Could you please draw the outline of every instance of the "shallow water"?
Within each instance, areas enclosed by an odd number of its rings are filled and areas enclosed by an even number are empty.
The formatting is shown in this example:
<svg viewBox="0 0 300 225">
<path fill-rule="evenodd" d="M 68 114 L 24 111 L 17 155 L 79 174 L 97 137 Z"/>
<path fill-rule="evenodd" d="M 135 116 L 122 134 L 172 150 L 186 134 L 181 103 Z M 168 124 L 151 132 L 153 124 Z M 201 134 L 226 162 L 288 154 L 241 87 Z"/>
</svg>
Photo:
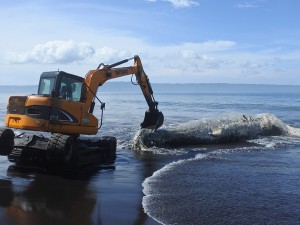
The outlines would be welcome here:
<svg viewBox="0 0 300 225">
<path fill-rule="evenodd" d="M 300 156 L 299 146 L 295 149 L 291 148 L 283 152 L 279 149 L 255 151 L 240 151 L 235 153 L 225 154 L 200 154 L 196 158 L 178 161 L 168 165 L 143 182 L 145 196 L 143 200 L 143 204 L 146 212 L 164 224 L 298 224 L 300 220 L 300 209 L 299 204 L 300 198 L 299 181 L 300 168 L 299 164 Z M 159 209 L 157 205 L 164 205 Z"/>
<path fill-rule="evenodd" d="M 16 168 L 3 157 L 0 157 L 1 166 L 0 167 L 0 220 L 1 224 L 54 224 L 60 225 L 71 224 L 144 224 L 152 225 L 157 223 L 147 216 L 143 211 L 141 202 L 143 196 L 141 184 L 144 179 L 162 166 L 152 157 L 142 158 L 135 157 L 130 150 L 118 150 L 118 161 L 114 165 L 108 166 L 98 166 L 94 168 L 89 168 L 74 177 L 64 177 L 58 174 L 46 174 L 39 170 L 25 169 Z"/>
<path fill-rule="evenodd" d="M 90 224 L 134 224 L 138 225 L 175 224 L 297 224 L 300 220 L 300 194 L 298 189 L 300 178 L 300 139 L 292 137 L 266 137 L 241 143 L 214 145 L 191 146 L 170 149 L 153 148 L 146 152 L 136 152 L 131 150 L 131 140 L 143 119 L 144 113 L 147 107 L 142 95 L 138 92 L 134 93 L 125 93 L 109 92 L 99 96 L 106 104 L 104 115 L 104 124 L 99 134 L 116 136 L 118 140 L 117 159 L 114 165 L 107 166 L 99 165 L 94 168 L 90 168 L 71 178 L 56 174 L 46 174 L 39 170 L 21 170 L 16 168 L 4 157 L 0 156 L 0 224 L 16 225 L 21 224 Z M 181 90 L 180 94 L 162 92 L 155 95 L 159 108 L 165 115 L 164 127 L 173 127 L 194 119 L 213 118 L 232 113 L 244 113 L 253 114 L 269 112 L 275 115 L 286 123 L 296 127 L 300 127 L 299 113 L 300 109 L 300 93 L 288 93 L 287 89 L 283 95 L 277 92 L 256 93 L 254 89 L 252 93 L 189 93 Z M 8 94 L 0 93 L 0 123 L 2 126 L 6 110 L 5 99 Z M 99 108 L 95 113 L 100 115 Z"/>
</svg>

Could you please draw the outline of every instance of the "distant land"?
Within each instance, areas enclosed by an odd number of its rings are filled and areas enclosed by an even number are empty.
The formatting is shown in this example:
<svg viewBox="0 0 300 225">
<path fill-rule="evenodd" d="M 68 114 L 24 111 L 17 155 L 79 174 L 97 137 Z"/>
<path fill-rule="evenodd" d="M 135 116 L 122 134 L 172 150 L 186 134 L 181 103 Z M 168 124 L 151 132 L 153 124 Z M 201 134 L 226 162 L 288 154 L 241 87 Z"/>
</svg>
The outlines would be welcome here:
<svg viewBox="0 0 300 225">
<path fill-rule="evenodd" d="M 300 93 L 300 85 L 277 85 L 255 84 L 237 84 L 215 83 L 197 83 L 177 84 L 157 83 L 153 83 L 152 86 L 155 94 L 156 93 L 219 93 L 269 93 Z M 133 92 L 140 92 L 140 89 L 138 85 L 134 85 L 130 82 L 106 82 L 103 86 L 99 87 L 98 92 L 124 92 L 128 93 Z M 17 94 L 15 93 L 33 94 L 37 93 L 37 85 L 30 85 L 28 86 L 0 86 L 0 93 L 6 93 Z"/>
</svg>

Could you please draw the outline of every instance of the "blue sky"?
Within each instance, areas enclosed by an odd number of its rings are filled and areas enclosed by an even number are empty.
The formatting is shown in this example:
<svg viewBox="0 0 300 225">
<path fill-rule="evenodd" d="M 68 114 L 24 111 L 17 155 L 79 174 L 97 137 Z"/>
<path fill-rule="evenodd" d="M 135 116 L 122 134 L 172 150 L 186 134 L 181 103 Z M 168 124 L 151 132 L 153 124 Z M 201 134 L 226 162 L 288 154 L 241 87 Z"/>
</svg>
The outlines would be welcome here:
<svg viewBox="0 0 300 225">
<path fill-rule="evenodd" d="M 300 22 L 300 1 L 296 0 L 140 0 L 104 0 L 100 1 L 90 0 L 81 1 L 35 0 L 0 0 L 0 23 L 1 31 L 0 54 L 0 85 L 25 84 L 37 84 L 40 74 L 45 71 L 61 70 L 83 76 L 91 69 L 95 69 L 100 62 L 110 64 L 137 54 L 141 57 L 145 70 L 149 77 L 151 82 L 168 83 L 243 83 L 266 84 L 300 84 Z M 131 77 L 126 77 L 118 80 L 129 81 Z"/>
</svg>

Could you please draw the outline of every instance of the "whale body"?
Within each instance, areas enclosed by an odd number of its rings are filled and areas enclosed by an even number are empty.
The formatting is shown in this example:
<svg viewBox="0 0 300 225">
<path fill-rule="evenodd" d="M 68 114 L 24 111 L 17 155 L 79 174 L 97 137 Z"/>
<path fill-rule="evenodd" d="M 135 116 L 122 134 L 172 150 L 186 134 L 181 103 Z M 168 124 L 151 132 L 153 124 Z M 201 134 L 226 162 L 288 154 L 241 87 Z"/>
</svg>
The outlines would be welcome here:
<svg viewBox="0 0 300 225">
<path fill-rule="evenodd" d="M 263 136 L 270 136 L 287 135 L 300 137 L 300 129 L 289 126 L 283 122 L 274 115 L 269 113 L 264 113 L 255 115 L 240 114 L 222 117 L 217 119 L 204 119 L 191 121 L 180 125 L 174 128 L 167 128 L 156 130 L 154 132 L 148 129 L 140 129 L 135 135 L 133 139 L 133 149 L 142 149 L 154 147 L 172 147 L 188 145 L 211 144 L 237 142 L 257 138 Z"/>
</svg>

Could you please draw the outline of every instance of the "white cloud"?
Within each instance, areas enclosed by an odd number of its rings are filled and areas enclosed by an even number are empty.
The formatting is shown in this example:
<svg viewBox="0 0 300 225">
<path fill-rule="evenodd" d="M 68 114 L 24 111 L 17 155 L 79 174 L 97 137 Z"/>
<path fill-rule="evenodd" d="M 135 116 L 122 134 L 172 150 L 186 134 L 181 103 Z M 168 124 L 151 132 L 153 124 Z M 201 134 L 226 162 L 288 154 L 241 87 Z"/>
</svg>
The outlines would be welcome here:
<svg viewBox="0 0 300 225">
<path fill-rule="evenodd" d="M 230 49 L 236 45 L 236 43 L 232 41 L 218 40 L 212 40 L 208 41 L 200 43 L 186 43 L 182 45 L 182 48 L 189 49 L 193 49 L 193 50 L 197 49 L 199 51 L 210 51 L 208 52 L 215 51 L 222 51 Z"/>
<path fill-rule="evenodd" d="M 298 59 L 300 54 L 281 56 L 281 53 L 277 53 L 266 51 L 262 51 L 258 53 L 246 51 L 242 46 L 238 46 L 236 42 L 227 40 L 211 40 L 204 42 L 192 42 L 173 45 L 152 45 L 139 39 L 122 36 L 122 39 L 117 39 L 109 40 L 112 42 L 88 39 L 90 44 L 85 42 L 65 41 L 50 41 L 43 44 L 36 45 L 29 51 L 17 52 L 11 53 L 8 64 L 3 64 L 3 74 L 14 74 L 15 77 L 24 75 L 16 73 L 16 71 L 26 71 L 29 85 L 34 82 L 30 80 L 36 79 L 37 73 L 59 69 L 79 75 L 84 75 L 88 71 L 97 67 L 100 63 L 111 64 L 138 54 L 141 58 L 146 73 L 150 76 L 151 82 L 232 82 L 246 82 L 253 83 L 267 76 L 272 77 L 271 81 L 275 82 L 275 76 L 281 77 L 282 71 L 286 70 L 285 62 L 293 62 Z M 17 66 L 12 65 L 15 63 L 23 63 Z M 127 65 L 133 65 L 132 60 Z M 128 77 L 124 77 L 124 80 L 128 81 Z"/>
<path fill-rule="evenodd" d="M 199 3 L 195 1 L 189 0 L 164 0 L 169 2 L 176 8 L 185 8 L 193 6 L 199 5 Z"/>
<path fill-rule="evenodd" d="M 88 57 L 89 57 L 95 53 L 94 49 L 89 43 L 83 42 L 78 43 L 72 40 L 65 41 L 63 40 L 58 40 L 54 41 L 50 41 L 43 44 L 39 44 L 34 46 L 32 50 L 25 52 L 8 52 L 6 56 L 7 61 L 11 63 L 42 63 L 51 64 L 60 63 L 64 64 L 71 63 L 77 61 L 83 60 Z"/>
<path fill-rule="evenodd" d="M 179 8 L 186 8 L 199 5 L 200 4 L 196 1 L 190 0 L 160 0 L 161 1 L 165 1 L 170 3 L 174 6 L 172 7 Z M 158 0 L 147 0 L 145 1 L 151 2 L 155 2 L 160 1 Z"/>
<path fill-rule="evenodd" d="M 258 2 L 256 1 L 248 1 L 250 2 L 245 2 L 237 4 L 236 7 L 239 8 L 258 8 L 259 6 Z"/>
<path fill-rule="evenodd" d="M 125 50 L 119 50 L 108 47 L 103 47 L 98 49 L 97 48 L 95 56 L 96 60 L 99 60 L 99 63 L 113 63 L 118 60 L 122 60 L 132 55 L 133 54 L 129 52 L 131 51 Z"/>
<path fill-rule="evenodd" d="M 190 54 L 186 55 L 186 52 L 183 52 L 183 58 L 186 65 L 189 65 L 188 69 L 194 72 L 201 72 L 208 69 L 219 69 L 221 65 L 222 63 L 223 65 L 223 60 L 217 58 L 212 56 L 209 56 L 205 54 L 200 56 L 195 53 Z M 187 70 L 186 67 L 185 70 Z"/>
<path fill-rule="evenodd" d="M 259 74 L 264 66 L 261 64 L 253 62 L 247 61 L 247 62 L 241 65 L 241 67 L 242 73 L 247 74 L 254 75 Z"/>
<path fill-rule="evenodd" d="M 208 73 L 208 72 L 220 70 L 223 66 L 232 64 L 231 59 L 227 56 L 228 52 L 232 52 L 232 48 L 236 46 L 236 43 L 232 41 L 218 40 L 211 40 L 211 41 L 196 43 L 184 43 L 179 45 L 151 47 L 151 53 L 146 52 L 142 52 L 143 60 L 144 64 L 147 68 L 151 74 L 163 74 L 166 76 L 173 76 L 185 74 L 189 73 L 189 77 L 194 76 L 201 76 Z"/>
<path fill-rule="evenodd" d="M 242 64 L 240 66 L 241 73 L 247 75 L 256 75 L 268 72 L 273 72 L 280 73 L 285 72 L 285 70 L 282 66 L 282 59 L 278 57 L 267 56 L 260 59 L 247 57 L 249 58 L 248 59 L 246 62 L 242 62 Z"/>
<path fill-rule="evenodd" d="M 206 54 L 199 55 L 196 51 L 190 50 L 183 50 L 181 53 L 182 61 L 184 62 L 185 66 L 186 67 L 180 67 L 182 68 L 182 72 L 185 71 L 201 72 L 208 69 L 219 69 L 224 62 L 224 60 L 217 58 L 219 57 L 210 56 Z"/>
</svg>

